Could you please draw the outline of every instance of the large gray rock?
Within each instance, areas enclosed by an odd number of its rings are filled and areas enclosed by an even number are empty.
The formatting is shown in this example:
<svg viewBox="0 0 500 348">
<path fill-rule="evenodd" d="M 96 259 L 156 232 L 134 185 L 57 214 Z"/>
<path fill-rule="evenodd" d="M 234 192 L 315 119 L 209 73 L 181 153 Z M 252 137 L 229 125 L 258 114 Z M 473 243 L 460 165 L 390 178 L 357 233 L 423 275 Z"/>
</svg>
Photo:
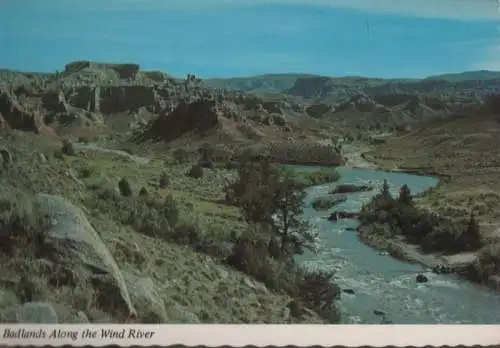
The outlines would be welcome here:
<svg viewBox="0 0 500 348">
<path fill-rule="evenodd" d="M 149 278 L 142 278 L 128 273 L 124 273 L 124 276 L 133 305 L 139 309 L 138 315 L 142 323 L 168 323 L 168 317 L 165 308 L 164 302 L 157 290 L 157 288 L 153 281 Z"/>
<path fill-rule="evenodd" d="M 44 247 L 45 257 L 58 264 L 76 270 L 84 270 L 86 274 L 79 274 L 79 276 L 89 276 L 94 286 L 102 297 L 102 303 L 109 310 L 121 312 L 130 317 L 135 317 L 137 314 L 133 306 L 123 277 L 112 255 L 97 233 L 87 219 L 83 211 L 60 196 L 54 196 L 40 193 L 34 197 L 39 204 L 41 213 L 49 216 L 52 220 L 52 225 L 46 232 L 44 240 Z"/>
<path fill-rule="evenodd" d="M 56 312 L 50 303 L 42 302 L 29 302 L 21 305 L 9 307 L 3 310 L 1 314 L 0 313 L 1 322 L 6 323 L 33 323 L 54 324 L 58 324 L 58 318 Z"/>
</svg>

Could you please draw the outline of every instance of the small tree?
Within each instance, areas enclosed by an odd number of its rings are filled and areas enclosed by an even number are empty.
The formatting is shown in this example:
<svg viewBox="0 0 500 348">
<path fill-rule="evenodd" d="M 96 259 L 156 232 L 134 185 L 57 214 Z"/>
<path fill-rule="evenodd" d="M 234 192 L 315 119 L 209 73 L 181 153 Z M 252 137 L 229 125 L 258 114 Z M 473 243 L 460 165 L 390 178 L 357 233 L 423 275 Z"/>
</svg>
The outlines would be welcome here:
<svg viewBox="0 0 500 348">
<path fill-rule="evenodd" d="M 177 203 L 173 197 L 172 195 L 168 195 L 165 199 L 163 205 L 163 214 L 164 216 L 167 220 L 170 226 L 174 227 L 178 225 L 180 217 L 180 212 L 178 208 Z"/>
<path fill-rule="evenodd" d="M 208 143 L 204 143 L 199 149 L 200 157 L 199 162 L 198 160 L 199 165 L 205 168 L 209 168 L 211 169 L 214 167 L 213 158 L 214 153 L 215 149 L 209 144 Z"/>
<path fill-rule="evenodd" d="M 305 192 L 297 190 L 291 172 L 272 167 L 268 160 L 262 159 L 256 162 L 252 162 L 246 153 L 240 160 L 238 169 L 239 179 L 229 188 L 247 221 L 269 226 L 278 239 L 280 249 L 282 254 L 288 254 L 301 253 L 305 247 L 311 249 L 315 236 L 309 232 L 308 225 L 300 218 Z"/>
<path fill-rule="evenodd" d="M 478 223 L 473 213 L 472 212 L 466 229 L 464 233 L 464 240 L 465 248 L 469 250 L 474 250 L 480 247 L 481 245 L 481 239 L 480 228 Z"/>
<path fill-rule="evenodd" d="M 142 187 L 139 192 L 138 195 L 142 197 L 147 197 L 149 194 L 148 190 L 144 187 Z"/>
<path fill-rule="evenodd" d="M 63 154 L 71 156 L 75 154 L 75 150 L 73 144 L 70 140 L 66 139 L 65 138 L 62 142 L 62 146 L 61 149 Z"/>
<path fill-rule="evenodd" d="M 161 188 L 165 188 L 169 185 L 170 181 L 169 175 L 165 172 L 163 172 L 160 176 L 159 183 L 159 187 Z"/>
<path fill-rule="evenodd" d="M 389 183 L 388 185 L 387 179 L 384 179 L 383 185 L 381 191 L 381 196 L 385 199 L 392 199 L 392 194 L 391 196 L 390 190 Z"/>
<path fill-rule="evenodd" d="M 203 168 L 198 164 L 195 165 L 194 164 L 188 172 L 187 171 L 187 176 L 188 176 L 195 179 L 199 179 L 203 177 Z"/>
<path fill-rule="evenodd" d="M 272 171 L 269 162 L 265 160 L 254 162 L 248 157 L 250 153 L 245 153 L 243 157 L 239 159 L 238 168 L 238 174 L 239 180 L 232 185 L 231 189 L 238 205 L 240 206 L 243 215 L 248 222 L 259 223 L 270 225 L 272 224 L 273 198 L 272 183 L 277 180 L 272 177 L 278 174 Z"/>
<path fill-rule="evenodd" d="M 407 184 L 405 184 L 401 187 L 398 199 L 398 202 L 403 203 L 401 204 L 411 205 L 414 203 L 413 202 L 410 190 Z"/>
<path fill-rule="evenodd" d="M 277 181 L 272 183 L 273 198 L 272 209 L 274 218 L 272 224 L 275 233 L 279 236 L 281 243 L 281 251 L 284 253 L 302 253 L 304 248 L 312 249 L 312 244 L 314 241 L 314 236 L 308 232 L 310 226 L 300 217 L 303 211 L 302 207 L 306 194 L 303 190 L 295 190 L 294 181 L 289 171 L 284 171 L 273 178 Z"/>
<path fill-rule="evenodd" d="M 122 178 L 119 182 L 118 184 L 121 195 L 126 197 L 132 195 L 132 190 L 131 186 L 129 182 L 126 178 Z"/>
</svg>

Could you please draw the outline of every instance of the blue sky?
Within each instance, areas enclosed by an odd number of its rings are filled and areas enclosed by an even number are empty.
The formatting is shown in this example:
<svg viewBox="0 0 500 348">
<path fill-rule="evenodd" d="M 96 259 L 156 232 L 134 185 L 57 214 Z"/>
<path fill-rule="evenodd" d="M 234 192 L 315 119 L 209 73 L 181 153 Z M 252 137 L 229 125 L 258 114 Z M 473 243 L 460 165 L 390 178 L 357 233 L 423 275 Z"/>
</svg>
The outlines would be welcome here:
<svg viewBox="0 0 500 348">
<path fill-rule="evenodd" d="M 191 72 L 204 77 L 248 76 L 256 74 L 302 72 L 334 76 L 351 75 L 386 77 L 420 77 L 439 73 L 481 69 L 500 70 L 500 16 L 496 0 L 227 0 L 0 0 L 0 67 L 28 71 L 48 71 L 63 70 L 66 63 L 76 60 L 91 60 L 107 62 L 137 62 L 146 70 L 161 70 L 180 77 Z"/>
</svg>

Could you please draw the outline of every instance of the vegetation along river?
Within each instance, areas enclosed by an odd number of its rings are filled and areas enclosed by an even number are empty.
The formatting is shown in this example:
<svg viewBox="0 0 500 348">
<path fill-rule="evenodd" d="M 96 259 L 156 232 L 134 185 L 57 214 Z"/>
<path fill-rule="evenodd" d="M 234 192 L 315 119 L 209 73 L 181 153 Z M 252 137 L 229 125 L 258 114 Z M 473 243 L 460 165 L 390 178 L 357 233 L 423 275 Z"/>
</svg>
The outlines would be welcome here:
<svg viewBox="0 0 500 348">
<path fill-rule="evenodd" d="M 308 268 L 336 269 L 336 281 L 342 289 L 352 289 L 354 293 L 342 293 L 339 303 L 344 323 L 380 323 L 383 318 L 377 311 L 386 312 L 385 319 L 395 324 L 433 324 L 437 323 L 450 324 L 500 324 L 500 296 L 484 287 L 452 275 L 435 274 L 427 271 L 420 264 L 410 264 L 382 254 L 362 243 L 352 229 L 358 226 L 357 220 L 346 219 L 335 222 L 329 221 L 325 218 L 333 211 L 357 212 L 365 202 L 378 193 L 378 190 L 367 192 L 348 194 L 348 200 L 337 205 L 329 211 L 315 211 L 310 204 L 315 198 L 327 194 L 331 184 L 312 187 L 308 189 L 304 210 L 304 216 L 319 233 L 321 241 L 320 254 L 306 253 L 298 257 L 298 261 Z M 365 184 L 370 180 L 372 185 L 380 186 L 385 178 L 390 185 L 392 194 L 396 196 L 402 184 L 407 184 L 413 194 L 418 194 L 437 185 L 437 179 L 430 177 L 399 173 L 340 167 L 341 179 L 336 183 Z M 426 283 L 417 283 L 415 278 L 419 274 L 423 274 L 430 280 Z M 313 167 L 294 166 L 295 170 L 310 171 L 319 169 Z"/>
</svg>

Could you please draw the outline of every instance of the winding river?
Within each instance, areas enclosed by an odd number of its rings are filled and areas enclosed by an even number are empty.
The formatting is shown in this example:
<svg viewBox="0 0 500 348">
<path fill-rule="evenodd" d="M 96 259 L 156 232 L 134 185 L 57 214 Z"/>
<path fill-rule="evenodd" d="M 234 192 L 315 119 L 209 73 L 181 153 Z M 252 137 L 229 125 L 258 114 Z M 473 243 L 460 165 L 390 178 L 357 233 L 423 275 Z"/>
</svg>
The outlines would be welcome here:
<svg viewBox="0 0 500 348">
<path fill-rule="evenodd" d="M 381 316 L 374 314 L 374 309 L 386 313 L 386 318 L 395 324 L 500 324 L 500 295 L 492 292 L 486 288 L 469 282 L 452 275 L 440 275 L 427 272 L 421 265 L 406 263 L 388 256 L 383 255 L 360 242 L 355 233 L 348 229 L 357 227 L 357 221 L 345 219 L 336 223 L 324 219 L 333 211 L 359 211 L 364 202 L 372 197 L 377 191 L 350 194 L 348 200 L 341 203 L 329 211 L 315 211 L 311 206 L 311 202 L 317 197 L 327 194 L 327 190 L 332 184 L 308 188 L 304 216 L 320 234 L 321 246 L 319 254 L 306 253 L 297 260 L 307 268 L 323 268 L 336 270 L 337 282 L 343 289 L 352 289 L 354 294 L 342 293 L 339 305 L 343 313 L 343 323 L 377 324 L 381 322 Z M 338 183 L 347 183 L 362 184 L 368 181 L 380 185 L 386 178 L 395 196 L 402 184 L 407 184 L 413 193 L 417 194 L 437 184 L 436 178 L 408 174 L 341 167 L 339 171 L 341 178 Z M 425 274 L 430 280 L 426 283 L 416 283 L 415 278 L 418 273 Z M 294 166 L 297 171 L 313 171 L 319 168 Z"/>
</svg>

